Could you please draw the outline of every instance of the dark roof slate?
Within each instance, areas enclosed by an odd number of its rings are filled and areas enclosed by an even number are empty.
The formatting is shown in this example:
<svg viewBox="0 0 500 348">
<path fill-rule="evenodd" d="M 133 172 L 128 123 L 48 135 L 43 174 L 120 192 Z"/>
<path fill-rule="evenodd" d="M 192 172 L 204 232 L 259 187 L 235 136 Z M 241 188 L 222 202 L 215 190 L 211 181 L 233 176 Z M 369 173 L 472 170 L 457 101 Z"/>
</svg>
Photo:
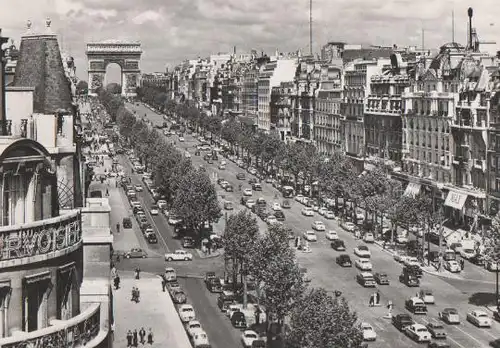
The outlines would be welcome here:
<svg viewBox="0 0 500 348">
<path fill-rule="evenodd" d="M 34 87 L 34 113 L 53 114 L 61 110 L 72 111 L 72 100 L 70 83 L 65 74 L 59 46 L 55 35 L 39 35 L 37 36 L 27 36 L 23 37 L 20 45 L 19 54 L 13 86 L 22 87 Z"/>
</svg>

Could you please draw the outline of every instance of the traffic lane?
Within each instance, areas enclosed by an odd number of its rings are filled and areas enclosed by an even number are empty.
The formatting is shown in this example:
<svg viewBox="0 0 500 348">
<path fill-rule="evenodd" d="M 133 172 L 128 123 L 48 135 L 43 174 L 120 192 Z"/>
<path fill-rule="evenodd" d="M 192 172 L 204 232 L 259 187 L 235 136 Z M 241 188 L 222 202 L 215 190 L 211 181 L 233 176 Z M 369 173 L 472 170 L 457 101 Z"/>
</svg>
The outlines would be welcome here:
<svg viewBox="0 0 500 348">
<path fill-rule="evenodd" d="M 188 302 L 194 306 L 196 317 L 201 323 L 204 330 L 207 332 L 211 346 L 216 348 L 239 347 L 241 344 L 240 339 L 241 331 L 233 328 L 228 318 L 219 309 L 216 304 L 217 298 L 215 294 L 211 294 L 207 291 L 203 280 L 199 279 L 188 279 L 180 279 L 179 282 L 187 294 Z"/>
</svg>

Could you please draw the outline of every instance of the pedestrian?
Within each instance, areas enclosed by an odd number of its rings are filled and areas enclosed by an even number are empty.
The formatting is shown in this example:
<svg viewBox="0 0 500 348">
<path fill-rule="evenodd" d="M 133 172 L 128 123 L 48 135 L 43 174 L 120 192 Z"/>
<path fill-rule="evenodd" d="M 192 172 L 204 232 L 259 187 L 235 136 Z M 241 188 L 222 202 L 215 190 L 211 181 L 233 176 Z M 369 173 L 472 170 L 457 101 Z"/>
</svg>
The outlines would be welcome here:
<svg viewBox="0 0 500 348">
<path fill-rule="evenodd" d="M 369 303 L 369 307 L 373 307 L 374 303 L 374 297 L 372 293 L 370 296 Z"/>
<path fill-rule="evenodd" d="M 120 223 L 117 223 L 116 225 L 116 229 L 117 233 L 120 233 Z"/>
<path fill-rule="evenodd" d="M 256 306 L 255 313 L 255 322 L 257 326 L 260 324 L 260 317 L 261 311 L 259 306 Z"/>
<path fill-rule="evenodd" d="M 131 291 L 131 301 L 134 301 L 135 303 L 136 299 L 136 289 L 134 286 Z"/>
<path fill-rule="evenodd" d="M 153 343 L 153 333 L 151 328 L 149 328 L 149 331 L 147 337 L 147 343 L 152 345 Z"/>
<path fill-rule="evenodd" d="M 114 342 L 115 323 L 114 321 L 113 321 L 110 328 L 111 332 L 111 337 Z"/>
<path fill-rule="evenodd" d="M 141 272 L 140 268 L 137 267 L 135 270 L 135 279 L 139 280 L 140 278 L 140 270 Z"/>
<path fill-rule="evenodd" d="M 107 187 L 106 190 L 106 196 L 109 197 L 109 191 Z"/>
<path fill-rule="evenodd" d="M 118 274 L 114 279 L 115 290 L 116 289 L 117 291 L 120 287 L 120 280 L 121 280 Z"/>
<path fill-rule="evenodd" d="M 461 270 L 465 270 L 464 269 L 465 262 L 464 259 L 461 259 L 460 262 Z"/>
<path fill-rule="evenodd" d="M 133 346 L 136 347 L 138 346 L 138 334 L 137 329 L 134 329 L 133 334 Z"/>
<path fill-rule="evenodd" d="M 117 274 L 117 270 L 115 266 L 113 265 L 111 269 L 111 275 L 113 279 L 116 278 Z"/>
<path fill-rule="evenodd" d="M 128 330 L 126 337 L 127 339 L 127 347 L 131 347 L 132 345 L 133 335 L 131 330 Z"/>
<path fill-rule="evenodd" d="M 144 328 L 145 327 L 141 327 L 140 332 L 139 330 L 140 343 L 143 344 L 145 343 L 145 340 L 146 332 Z"/>
<path fill-rule="evenodd" d="M 380 293 L 378 290 L 375 295 L 375 303 L 376 305 L 380 305 Z"/>
<path fill-rule="evenodd" d="M 137 290 L 135 290 L 136 296 L 136 301 L 134 302 L 139 303 L 140 301 L 140 291 L 138 287 L 134 288 Z"/>
<path fill-rule="evenodd" d="M 166 280 L 162 275 L 162 283 L 161 281 L 162 285 L 162 291 L 165 292 L 166 288 Z"/>
</svg>

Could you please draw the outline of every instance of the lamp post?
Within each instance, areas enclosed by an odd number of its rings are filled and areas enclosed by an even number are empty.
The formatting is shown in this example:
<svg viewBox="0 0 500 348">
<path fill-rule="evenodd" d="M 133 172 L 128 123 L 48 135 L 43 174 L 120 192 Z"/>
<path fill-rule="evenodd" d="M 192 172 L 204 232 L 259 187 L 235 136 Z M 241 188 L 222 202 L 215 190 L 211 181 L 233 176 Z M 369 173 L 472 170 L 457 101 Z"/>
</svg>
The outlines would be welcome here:
<svg viewBox="0 0 500 348">
<path fill-rule="evenodd" d="M 500 262 L 496 261 L 496 268 L 495 272 L 496 276 L 496 294 L 495 298 L 496 300 L 496 304 L 497 312 L 500 313 L 499 298 L 499 271 L 498 269 L 499 263 Z"/>
</svg>

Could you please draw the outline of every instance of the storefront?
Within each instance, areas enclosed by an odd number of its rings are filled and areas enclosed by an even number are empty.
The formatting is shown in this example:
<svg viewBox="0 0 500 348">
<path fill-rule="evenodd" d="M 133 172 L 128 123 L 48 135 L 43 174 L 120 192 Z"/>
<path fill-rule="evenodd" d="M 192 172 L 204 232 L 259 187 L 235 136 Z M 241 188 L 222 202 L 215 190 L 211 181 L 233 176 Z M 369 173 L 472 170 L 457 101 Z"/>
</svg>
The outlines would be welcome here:
<svg viewBox="0 0 500 348">
<path fill-rule="evenodd" d="M 479 219 L 479 217 L 484 215 L 484 210 L 485 194 L 478 192 L 468 192 L 461 190 L 453 189 L 449 189 L 444 205 L 445 207 L 445 216 L 450 219 L 451 224 L 458 227 L 461 227 L 467 231 L 478 232 L 482 227 L 480 222 L 484 219 Z"/>
</svg>

